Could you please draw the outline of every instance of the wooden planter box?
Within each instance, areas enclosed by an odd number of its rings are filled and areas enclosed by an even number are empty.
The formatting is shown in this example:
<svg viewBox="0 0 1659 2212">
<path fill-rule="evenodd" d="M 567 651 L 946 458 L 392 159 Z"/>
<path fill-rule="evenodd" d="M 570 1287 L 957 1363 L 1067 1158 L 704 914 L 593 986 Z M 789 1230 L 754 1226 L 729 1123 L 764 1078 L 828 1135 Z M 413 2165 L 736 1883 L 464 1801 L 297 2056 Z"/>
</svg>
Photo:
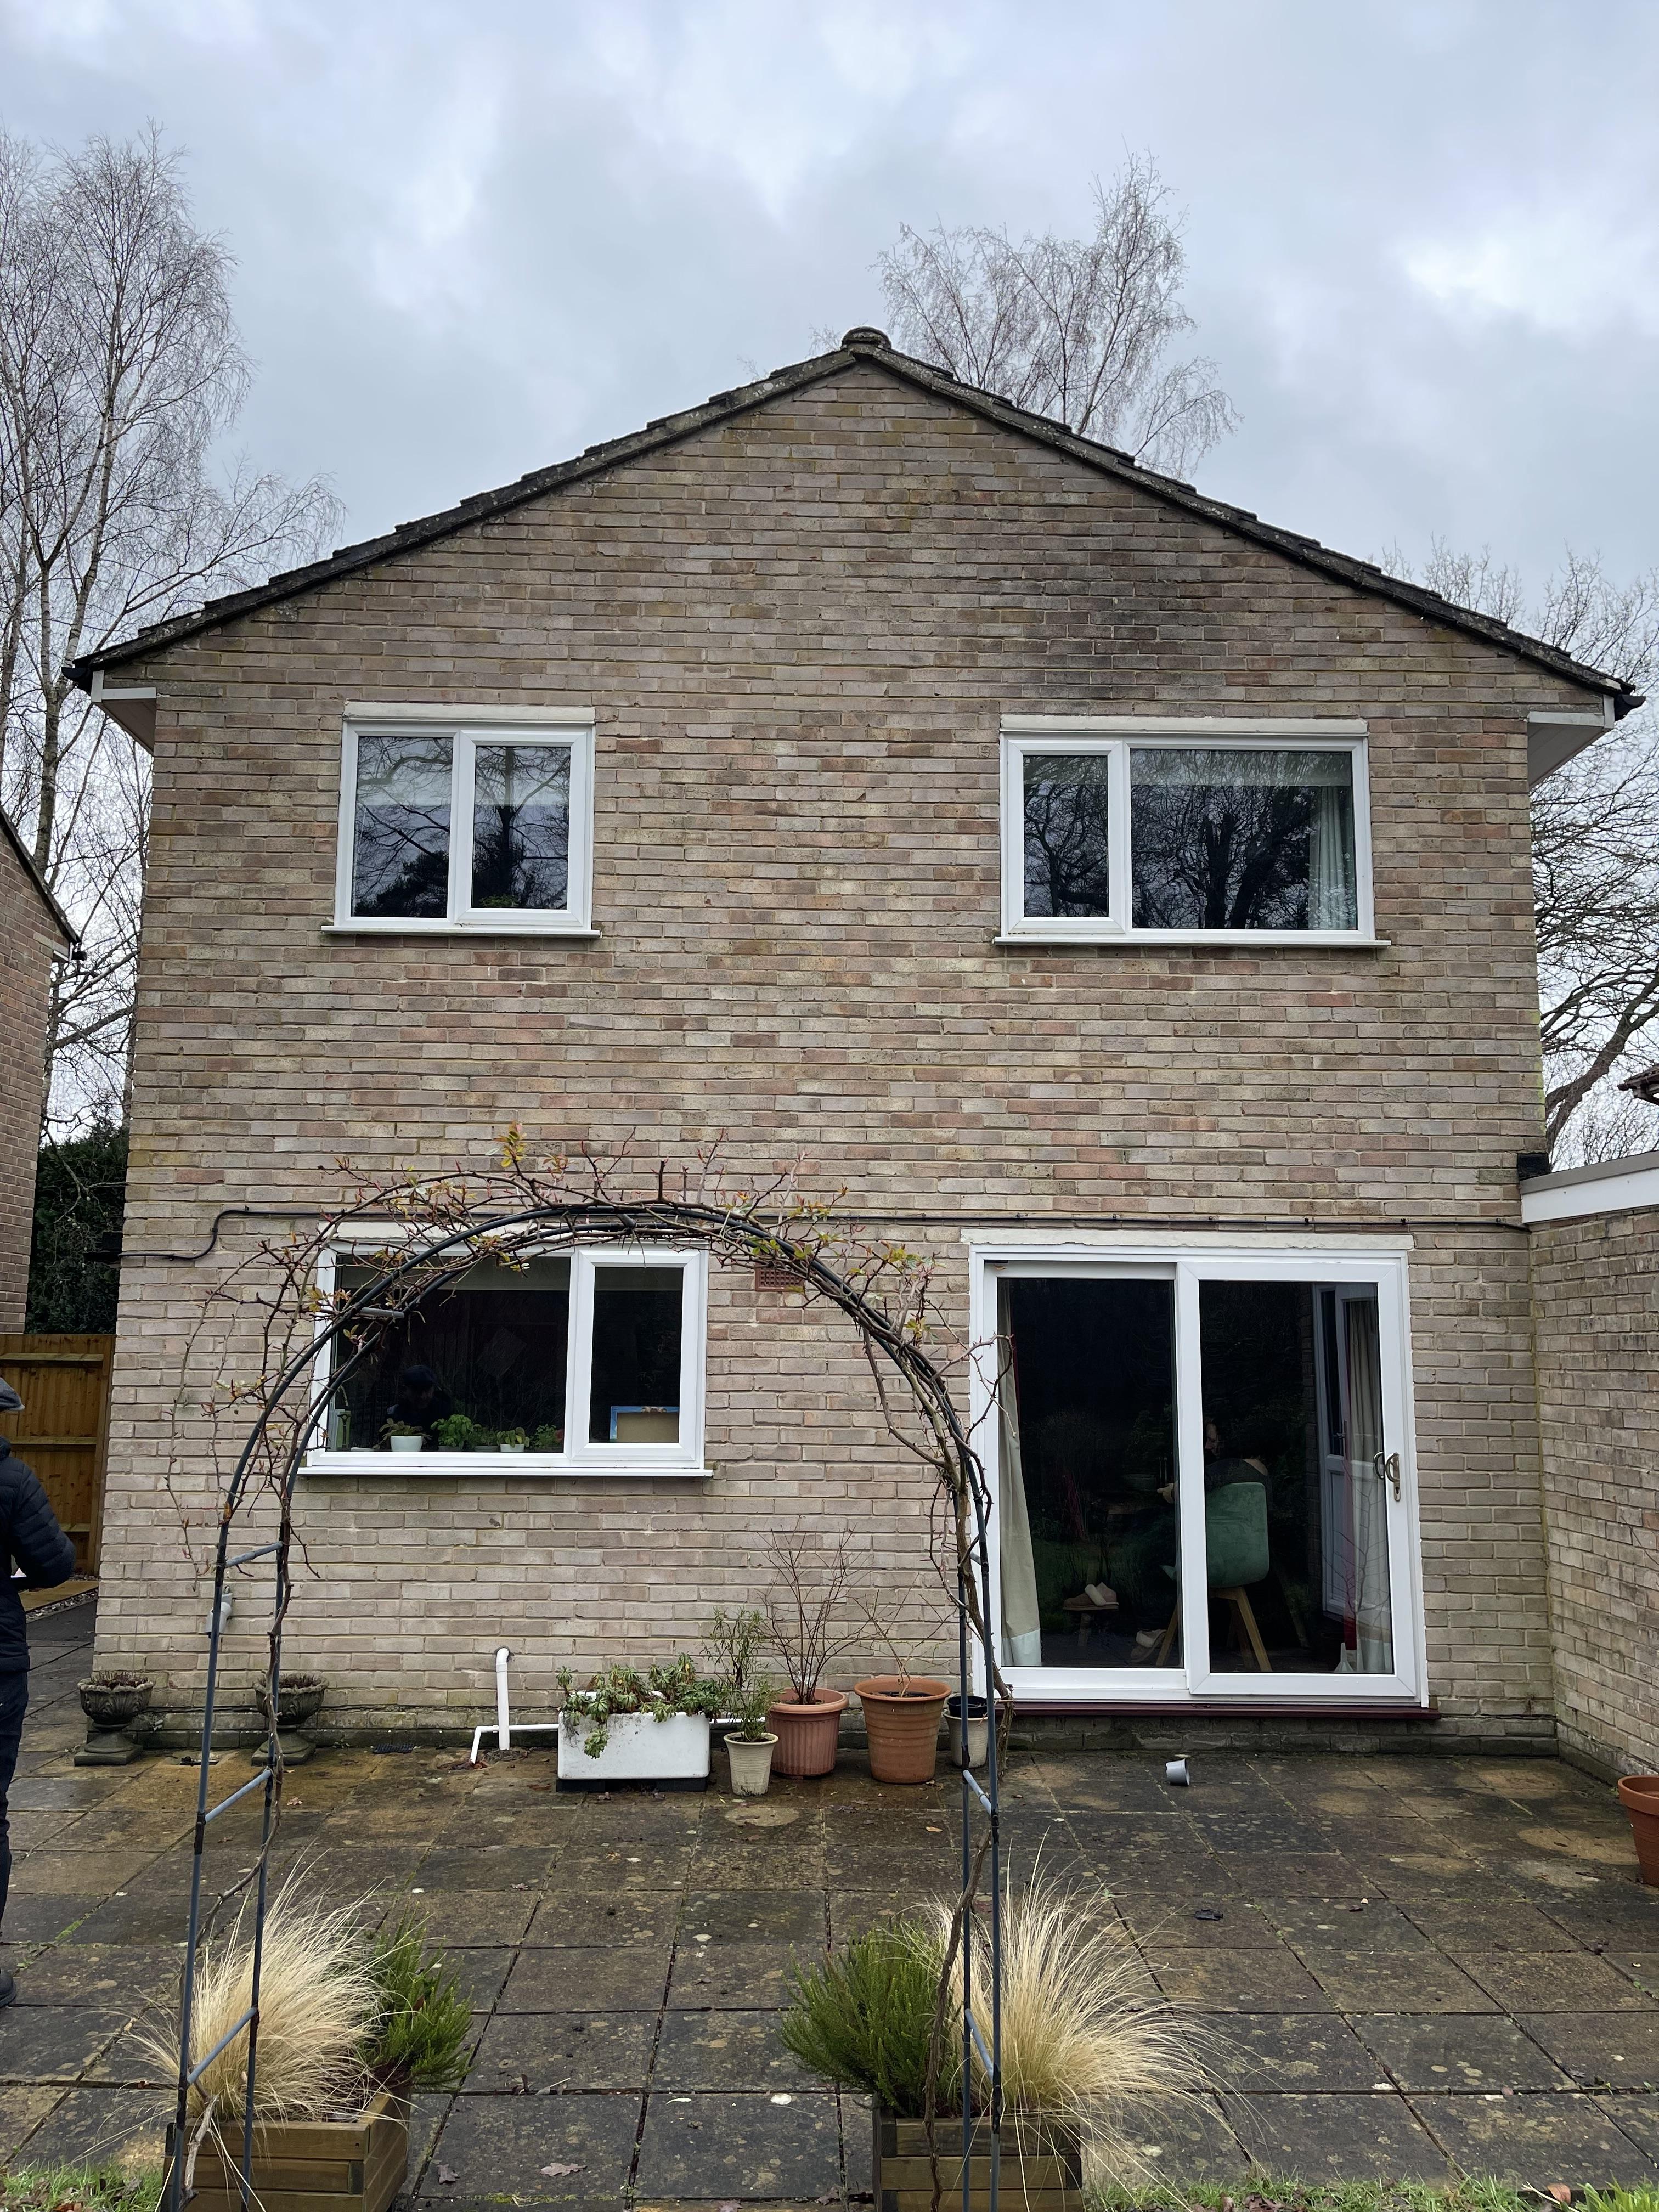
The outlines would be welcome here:
<svg viewBox="0 0 1659 2212">
<path fill-rule="evenodd" d="M 409 2104 L 389 2091 L 381 2091 L 358 2118 L 350 2121 L 268 2122 L 255 2127 L 251 2179 L 256 2212 L 385 2212 L 407 2179 Z M 196 2212 L 240 2212 L 240 2162 L 241 2121 L 231 2120 L 223 2128 L 228 2163 L 216 2143 L 204 2141 L 198 2157 L 191 2204 Z M 173 2130 L 169 2127 L 167 2142 L 169 2168 L 173 2156 Z"/>
<path fill-rule="evenodd" d="M 1012 2212 L 1084 2212 L 1081 2142 L 1075 2132 L 1057 2123 L 1037 2123 L 1006 2117 L 1001 2132 L 1000 2202 Z M 925 2123 L 897 2118 L 878 2106 L 873 2112 L 874 2212 L 932 2212 L 933 2184 Z M 940 2212 L 951 2212 L 963 2203 L 962 2124 L 960 2117 L 941 2116 L 934 2122 L 941 2187 Z M 981 2119 L 969 2163 L 969 2203 L 973 2208 L 988 2208 L 990 2198 L 990 2137 L 988 2122 Z"/>
</svg>

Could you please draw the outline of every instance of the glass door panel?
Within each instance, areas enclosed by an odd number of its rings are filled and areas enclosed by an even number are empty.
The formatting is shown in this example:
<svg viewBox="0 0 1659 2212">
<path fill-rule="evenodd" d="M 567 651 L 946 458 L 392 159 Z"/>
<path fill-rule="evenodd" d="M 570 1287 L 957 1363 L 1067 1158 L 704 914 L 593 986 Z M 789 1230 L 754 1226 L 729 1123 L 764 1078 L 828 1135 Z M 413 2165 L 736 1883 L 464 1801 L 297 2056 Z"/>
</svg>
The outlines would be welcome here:
<svg viewBox="0 0 1659 2212">
<path fill-rule="evenodd" d="M 1199 1328 L 1202 1395 L 1204 1553 L 1207 1571 L 1211 1673 L 1217 1674 L 1393 1674 L 1397 1671 L 1390 1560 L 1390 1493 L 1382 1422 L 1382 1358 L 1377 1292 L 1374 1285 L 1322 1285 L 1313 1281 L 1213 1279 L 1199 1284 Z"/>
<path fill-rule="evenodd" d="M 1152 1678 L 1185 1667 L 1177 1601 L 1180 1528 L 1175 1402 L 1175 1300 L 1169 1278 L 1006 1275 L 998 1285 L 1000 1466 L 999 1512 L 1004 1666 L 1069 1670 L 1133 1668 Z"/>
</svg>

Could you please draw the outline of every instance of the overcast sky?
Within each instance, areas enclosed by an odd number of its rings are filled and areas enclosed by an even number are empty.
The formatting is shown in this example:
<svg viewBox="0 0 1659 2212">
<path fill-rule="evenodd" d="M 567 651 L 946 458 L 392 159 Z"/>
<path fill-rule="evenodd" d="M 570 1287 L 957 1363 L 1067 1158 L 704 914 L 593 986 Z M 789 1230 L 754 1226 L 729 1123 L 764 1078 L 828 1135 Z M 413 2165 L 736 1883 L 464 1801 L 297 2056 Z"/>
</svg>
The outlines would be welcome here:
<svg viewBox="0 0 1659 2212">
<path fill-rule="evenodd" d="M 816 349 L 814 332 L 881 318 L 872 260 L 905 221 L 1078 230 L 1088 222 L 1091 177 L 1146 149 L 1188 210 L 1188 305 L 1243 425 L 1196 469 L 1200 487 L 1358 555 L 1486 544 L 1539 580 L 1570 541 L 1624 575 L 1659 562 L 1659 6 L 1655 0 L 0 0 L 0 124 L 42 140 L 132 132 L 151 117 L 184 149 L 198 215 L 238 255 L 237 311 L 259 375 L 238 434 L 261 465 L 330 476 L 348 507 L 347 537 L 366 537 Z"/>
</svg>

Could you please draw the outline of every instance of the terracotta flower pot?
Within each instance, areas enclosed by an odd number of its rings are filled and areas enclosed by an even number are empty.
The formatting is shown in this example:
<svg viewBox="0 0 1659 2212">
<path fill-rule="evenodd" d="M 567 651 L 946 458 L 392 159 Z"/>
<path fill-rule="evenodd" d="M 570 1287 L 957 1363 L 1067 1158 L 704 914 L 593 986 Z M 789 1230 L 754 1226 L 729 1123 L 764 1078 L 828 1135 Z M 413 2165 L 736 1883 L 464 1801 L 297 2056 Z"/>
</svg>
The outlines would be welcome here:
<svg viewBox="0 0 1659 2212">
<path fill-rule="evenodd" d="M 1621 1778 L 1617 1785 L 1618 1796 L 1628 1815 L 1644 1884 L 1659 1887 L 1659 1775 L 1638 1775 Z"/>
<path fill-rule="evenodd" d="M 778 1738 L 771 1762 L 774 1772 L 795 1778 L 830 1774 L 836 1764 L 841 1716 L 848 1701 L 844 1692 L 820 1688 L 811 1703 L 780 1702 L 768 1709 L 768 1725 Z"/>
<path fill-rule="evenodd" d="M 950 1692 L 947 1682 L 921 1676 L 910 1677 L 905 1694 L 900 1695 L 898 1676 L 875 1676 L 854 1686 L 863 1706 L 868 1738 L 872 1774 L 877 1781 L 916 1785 L 933 1780 L 936 1768 L 941 1716 Z"/>
</svg>

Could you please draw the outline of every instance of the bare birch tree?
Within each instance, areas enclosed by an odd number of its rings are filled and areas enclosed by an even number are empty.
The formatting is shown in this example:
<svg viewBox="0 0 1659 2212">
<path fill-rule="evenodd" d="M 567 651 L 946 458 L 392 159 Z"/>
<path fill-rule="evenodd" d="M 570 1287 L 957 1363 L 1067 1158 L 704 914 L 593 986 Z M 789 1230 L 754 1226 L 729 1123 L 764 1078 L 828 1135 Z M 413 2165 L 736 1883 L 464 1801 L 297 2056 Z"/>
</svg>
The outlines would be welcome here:
<svg viewBox="0 0 1659 2212">
<path fill-rule="evenodd" d="M 1546 1133 L 1562 1161 L 1607 1157 L 1632 1146 L 1643 1120 L 1651 1143 L 1652 1109 L 1619 1097 L 1613 1083 L 1633 1060 L 1654 1058 L 1653 1027 L 1659 1019 L 1659 717 L 1646 708 L 1544 780 L 1533 796 L 1533 867 L 1546 1081 Z M 1455 554 L 1437 540 L 1416 579 L 1458 604 L 1516 626 L 1587 664 L 1646 690 L 1659 679 L 1659 569 L 1623 586 L 1612 582 L 1596 559 L 1571 552 L 1534 605 L 1517 572 L 1490 557 Z M 1397 553 L 1387 563 L 1398 574 L 1410 573 Z"/>
<path fill-rule="evenodd" d="M 1096 226 L 1092 238 L 1070 240 L 1048 234 L 1014 240 L 1006 230 L 969 227 L 922 234 L 905 225 L 897 245 L 878 260 L 890 333 L 899 349 L 936 364 L 962 382 L 996 392 L 1024 408 L 1054 416 L 1078 433 L 1117 447 L 1148 465 L 1180 472 L 1237 425 L 1235 414 L 1207 358 L 1170 359 L 1170 348 L 1194 325 L 1179 301 L 1185 266 L 1181 222 L 1153 161 L 1134 157 L 1105 185 L 1095 179 Z"/>
<path fill-rule="evenodd" d="M 30 838 L 38 865 L 84 935 L 84 957 L 58 978 L 47 1053 L 59 1120 L 122 1115 L 149 807 L 147 763 L 130 738 L 69 684 L 64 664 L 125 634 L 310 554 L 337 521 L 337 503 L 319 482 L 295 486 L 240 464 L 217 476 L 213 450 L 240 410 L 250 374 L 231 316 L 228 252 L 195 227 L 175 155 L 155 132 L 123 145 L 96 137 L 77 151 L 45 151 L 0 133 L 0 798 Z"/>
</svg>

